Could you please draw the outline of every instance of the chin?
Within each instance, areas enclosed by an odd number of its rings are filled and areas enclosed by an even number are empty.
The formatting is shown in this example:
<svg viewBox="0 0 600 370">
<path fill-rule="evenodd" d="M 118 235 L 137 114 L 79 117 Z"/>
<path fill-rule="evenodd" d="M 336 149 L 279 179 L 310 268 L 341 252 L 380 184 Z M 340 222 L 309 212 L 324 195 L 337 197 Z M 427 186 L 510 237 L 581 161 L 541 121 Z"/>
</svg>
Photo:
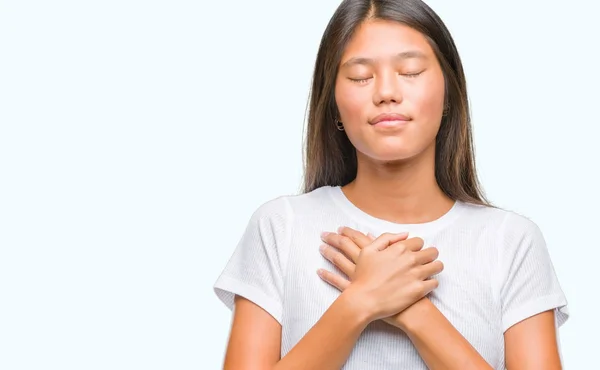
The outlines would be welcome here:
<svg viewBox="0 0 600 370">
<path fill-rule="evenodd" d="M 357 151 L 357 155 L 368 161 L 385 162 L 404 162 L 415 158 L 430 152 L 435 153 L 435 137 L 430 142 L 421 138 L 403 135 L 404 136 L 394 136 L 383 138 L 379 138 L 376 140 L 357 140 L 353 143 Z M 428 150 L 433 148 L 433 151 Z"/>
<path fill-rule="evenodd" d="M 366 152 L 363 152 L 363 155 L 373 161 L 390 163 L 397 162 L 403 162 L 411 159 L 419 155 L 419 151 L 409 150 L 400 150 L 397 148 L 394 150 L 388 150 L 384 151 L 380 150 L 375 150 Z"/>
</svg>

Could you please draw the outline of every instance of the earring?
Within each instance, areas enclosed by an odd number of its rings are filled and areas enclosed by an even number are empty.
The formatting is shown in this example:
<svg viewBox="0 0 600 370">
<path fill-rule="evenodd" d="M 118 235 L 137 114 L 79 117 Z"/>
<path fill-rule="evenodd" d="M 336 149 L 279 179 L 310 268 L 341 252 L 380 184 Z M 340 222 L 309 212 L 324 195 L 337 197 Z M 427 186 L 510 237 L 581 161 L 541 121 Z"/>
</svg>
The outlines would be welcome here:
<svg viewBox="0 0 600 370">
<path fill-rule="evenodd" d="M 339 131 L 343 131 L 345 130 L 342 122 L 336 119 L 336 127 Z"/>
</svg>

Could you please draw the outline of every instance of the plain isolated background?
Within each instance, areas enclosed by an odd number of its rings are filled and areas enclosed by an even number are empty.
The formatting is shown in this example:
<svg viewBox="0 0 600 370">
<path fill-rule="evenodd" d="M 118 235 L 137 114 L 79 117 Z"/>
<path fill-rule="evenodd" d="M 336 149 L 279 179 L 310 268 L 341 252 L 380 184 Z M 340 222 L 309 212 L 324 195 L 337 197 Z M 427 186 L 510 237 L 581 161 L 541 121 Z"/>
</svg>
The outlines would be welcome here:
<svg viewBox="0 0 600 370">
<path fill-rule="evenodd" d="M 229 331 L 230 313 L 213 294 L 212 285 L 230 256 L 253 210 L 270 198 L 298 192 L 301 176 L 301 147 L 304 115 L 316 49 L 327 22 L 339 0 L 285 1 L 165 1 L 14 1 L 0 1 L 0 369 L 219 369 Z M 572 316 L 561 332 L 566 369 L 591 369 L 597 363 L 598 301 L 599 146 L 600 28 L 597 2 L 589 0 L 555 1 L 501 1 L 433 0 L 429 2 L 450 28 L 463 59 L 469 85 L 479 173 L 488 195 L 496 204 L 532 217 L 544 232 L 560 280 L 569 301 Z"/>
</svg>

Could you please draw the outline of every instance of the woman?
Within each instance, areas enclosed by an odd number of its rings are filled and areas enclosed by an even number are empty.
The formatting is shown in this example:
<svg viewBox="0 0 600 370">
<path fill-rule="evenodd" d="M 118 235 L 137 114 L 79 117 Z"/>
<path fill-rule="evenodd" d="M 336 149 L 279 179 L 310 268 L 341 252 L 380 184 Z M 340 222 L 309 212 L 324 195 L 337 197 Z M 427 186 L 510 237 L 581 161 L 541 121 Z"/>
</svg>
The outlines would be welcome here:
<svg viewBox="0 0 600 370">
<path fill-rule="evenodd" d="M 334 14 L 322 38 L 315 65 L 306 139 L 305 188 L 302 195 L 280 197 L 263 204 L 253 215 L 239 245 L 214 287 L 218 297 L 235 311 L 225 361 L 225 369 L 511 369 L 561 369 L 556 329 L 568 319 L 567 303 L 556 276 L 539 228 L 525 217 L 488 205 L 478 183 L 474 163 L 466 84 L 460 59 L 450 34 L 436 14 L 420 0 L 344 0 Z"/>
</svg>

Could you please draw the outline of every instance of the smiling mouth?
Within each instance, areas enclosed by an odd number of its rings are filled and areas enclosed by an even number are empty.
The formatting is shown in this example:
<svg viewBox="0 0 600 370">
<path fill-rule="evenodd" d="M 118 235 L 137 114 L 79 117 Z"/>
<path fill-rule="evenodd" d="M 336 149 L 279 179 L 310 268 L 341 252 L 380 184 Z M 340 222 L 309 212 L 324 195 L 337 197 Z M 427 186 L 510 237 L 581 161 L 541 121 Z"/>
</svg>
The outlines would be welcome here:
<svg viewBox="0 0 600 370">
<path fill-rule="evenodd" d="M 410 122 L 406 120 L 384 120 L 386 121 L 381 121 L 372 125 L 373 127 L 390 129 L 401 128 L 405 126 Z"/>
<path fill-rule="evenodd" d="M 380 128 L 399 128 L 405 126 L 412 119 L 402 114 L 394 113 L 385 113 L 377 116 L 369 122 L 372 126 Z"/>
<path fill-rule="evenodd" d="M 369 122 L 371 125 L 375 125 L 380 124 L 387 122 L 406 122 L 411 120 L 410 118 L 402 114 L 396 113 L 384 113 L 375 117 Z"/>
</svg>

